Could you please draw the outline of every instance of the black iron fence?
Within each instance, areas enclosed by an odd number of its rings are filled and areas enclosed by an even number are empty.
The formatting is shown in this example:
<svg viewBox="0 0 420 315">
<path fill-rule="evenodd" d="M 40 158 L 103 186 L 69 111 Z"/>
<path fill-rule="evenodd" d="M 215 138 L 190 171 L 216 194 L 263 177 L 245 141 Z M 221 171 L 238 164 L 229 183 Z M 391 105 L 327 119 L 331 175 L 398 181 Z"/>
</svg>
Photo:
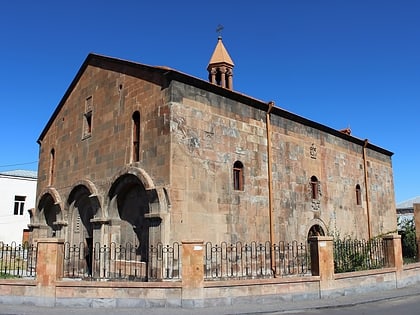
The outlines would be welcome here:
<svg viewBox="0 0 420 315">
<path fill-rule="evenodd" d="M 90 247 L 83 244 L 64 243 L 64 277 L 94 280 L 115 280 L 148 281 L 175 280 L 181 279 L 181 244 L 176 242 L 171 245 L 164 245 L 160 243 L 150 246 L 143 256 L 139 247 L 131 244 L 120 245 L 115 243 L 104 245 L 97 243 Z M 270 242 L 260 243 L 255 242 L 247 243 L 226 243 L 214 244 L 210 242 L 205 244 L 204 259 L 204 272 L 205 280 L 245 279 L 270 278 L 274 276 L 302 276 L 310 273 L 310 255 L 307 243 L 292 242 L 281 242 L 272 246 Z M 387 265 L 386 242 L 379 238 L 367 241 L 347 239 L 334 241 L 334 261 L 335 273 L 383 268 Z M 26 244 L 20 245 L 13 243 L 9 245 L 0 242 L 0 278 L 15 277 L 36 277 L 36 266 L 37 248 L 35 244 Z"/>
<path fill-rule="evenodd" d="M 377 238 L 366 241 L 367 240 L 355 240 L 351 239 L 339 240 L 334 240 L 334 265 L 335 273 L 347 272 L 364 270 L 377 269 L 385 267 L 387 263 L 386 258 L 386 242 L 380 238 Z"/>
<path fill-rule="evenodd" d="M 7 244 L 0 242 L 0 278 L 35 278 L 36 254 L 36 246 L 25 243 L 26 244 L 18 244 L 14 242 Z"/>
<path fill-rule="evenodd" d="M 152 281 L 176 279 L 180 279 L 181 262 L 180 259 L 180 243 L 173 243 L 172 246 L 160 244 L 150 246 L 147 255 L 141 256 L 139 246 L 133 245 L 129 243 L 122 245 L 114 243 L 107 245 L 103 245 L 96 243 L 90 248 L 83 243 L 76 244 L 64 243 L 64 277 L 71 278 L 78 278 L 96 280 L 120 280 L 143 281 Z"/>
<path fill-rule="evenodd" d="M 307 249 L 307 244 L 294 241 L 290 243 L 282 242 L 273 245 L 269 242 L 261 243 L 254 242 L 248 243 L 242 243 L 240 242 L 232 244 L 224 242 L 220 244 L 213 244 L 209 242 L 205 244 L 204 271 L 206 280 L 269 278 L 275 276 L 290 276 L 295 275 L 301 276 L 308 273 L 309 267 L 309 252 Z"/>
</svg>

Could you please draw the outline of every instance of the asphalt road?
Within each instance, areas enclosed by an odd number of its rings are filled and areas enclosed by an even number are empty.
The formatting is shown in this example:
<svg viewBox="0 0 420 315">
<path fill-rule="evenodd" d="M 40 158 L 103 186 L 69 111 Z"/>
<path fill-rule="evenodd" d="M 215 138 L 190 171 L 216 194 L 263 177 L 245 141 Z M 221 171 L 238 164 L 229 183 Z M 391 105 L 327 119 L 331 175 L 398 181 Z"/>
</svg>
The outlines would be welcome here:
<svg viewBox="0 0 420 315">
<path fill-rule="evenodd" d="M 317 314 L 330 315 L 352 315 L 356 314 L 361 315 L 365 314 L 368 315 L 393 315 L 397 314 L 402 315 L 420 315 L 420 295 L 416 296 L 412 296 L 392 299 L 379 301 L 371 302 L 349 306 L 314 309 L 307 310 L 299 312 L 293 311 L 293 315 L 313 315 Z M 264 315 L 273 314 L 286 314 L 292 312 L 284 312 L 264 313 Z"/>
</svg>

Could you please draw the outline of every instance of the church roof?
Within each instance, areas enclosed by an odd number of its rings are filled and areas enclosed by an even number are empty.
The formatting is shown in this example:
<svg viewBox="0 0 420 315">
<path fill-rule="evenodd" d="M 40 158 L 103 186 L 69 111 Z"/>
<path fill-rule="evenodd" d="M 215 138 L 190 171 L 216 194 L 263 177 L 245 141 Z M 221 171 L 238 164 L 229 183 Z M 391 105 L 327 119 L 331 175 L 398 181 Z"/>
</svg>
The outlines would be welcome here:
<svg viewBox="0 0 420 315">
<path fill-rule="evenodd" d="M 218 41 L 215 48 L 211 58 L 210 57 L 209 65 L 216 64 L 224 63 L 229 65 L 234 66 L 234 64 L 222 41 L 222 37 L 220 36 L 219 35 L 218 40 Z"/>
<path fill-rule="evenodd" d="M 249 106 L 265 111 L 267 111 L 269 106 L 267 103 L 247 95 L 228 89 L 219 86 L 171 68 L 159 66 L 152 66 L 126 60 L 90 53 L 85 60 L 44 128 L 37 141 L 40 145 L 48 130 L 53 123 L 65 102 L 70 95 L 88 66 L 92 66 L 137 76 L 140 69 L 144 76 L 148 73 L 147 77 L 143 78 L 168 87 L 170 81 L 176 81 L 228 98 Z M 295 114 L 279 107 L 274 107 L 270 113 L 286 118 L 328 133 L 355 143 L 359 145 L 365 145 L 365 141 L 324 125 Z M 368 142 L 368 148 L 389 156 L 393 156 L 393 153 Z M 215 50 L 216 54 L 215 59 L 220 53 L 219 49 L 226 51 L 224 56 L 225 60 L 231 60 L 226 50 L 220 40 Z"/>
</svg>

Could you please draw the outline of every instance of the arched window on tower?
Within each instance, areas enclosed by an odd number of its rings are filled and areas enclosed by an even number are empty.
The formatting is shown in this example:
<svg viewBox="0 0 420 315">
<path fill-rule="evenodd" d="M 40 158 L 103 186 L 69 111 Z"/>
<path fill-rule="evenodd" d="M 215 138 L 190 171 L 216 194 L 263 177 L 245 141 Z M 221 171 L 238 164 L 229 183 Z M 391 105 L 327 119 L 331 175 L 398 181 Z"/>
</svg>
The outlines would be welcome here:
<svg viewBox="0 0 420 315">
<path fill-rule="evenodd" d="M 355 189 L 356 195 L 356 203 L 357 205 L 361 205 L 362 204 L 362 200 L 361 189 L 359 184 L 357 184 Z"/>
<path fill-rule="evenodd" d="M 312 176 L 311 179 L 311 198 L 316 200 L 317 199 L 319 198 L 319 182 L 316 176 Z"/>
<path fill-rule="evenodd" d="M 55 150 L 53 147 L 50 152 L 50 159 L 49 176 L 49 185 L 51 186 L 53 183 L 54 174 L 55 170 Z"/>
<path fill-rule="evenodd" d="M 233 166 L 233 178 L 234 190 L 238 190 L 243 191 L 244 189 L 244 181 L 243 166 L 242 162 L 238 161 L 236 161 Z"/>
<path fill-rule="evenodd" d="M 135 111 L 132 116 L 133 122 L 133 145 L 132 149 L 133 153 L 133 161 L 137 163 L 140 159 L 140 113 L 137 111 Z"/>
</svg>

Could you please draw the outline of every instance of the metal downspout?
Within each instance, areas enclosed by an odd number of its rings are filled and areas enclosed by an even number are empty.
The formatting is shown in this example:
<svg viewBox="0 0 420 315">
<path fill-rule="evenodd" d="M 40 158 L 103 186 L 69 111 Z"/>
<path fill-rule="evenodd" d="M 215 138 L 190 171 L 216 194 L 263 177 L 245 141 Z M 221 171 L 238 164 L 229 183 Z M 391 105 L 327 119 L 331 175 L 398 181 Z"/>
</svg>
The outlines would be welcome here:
<svg viewBox="0 0 420 315">
<path fill-rule="evenodd" d="M 266 120 L 267 142 L 267 155 L 268 173 L 269 207 L 269 218 L 270 244 L 271 248 L 270 253 L 271 253 L 270 257 L 271 269 L 275 278 L 276 276 L 276 270 L 274 258 L 275 257 L 274 246 L 274 227 L 273 206 L 272 177 L 271 144 L 271 130 L 270 113 L 275 104 L 271 100 L 268 104 L 268 108 L 266 114 Z"/>
<path fill-rule="evenodd" d="M 368 178 L 367 159 L 366 148 L 369 142 L 367 138 L 364 141 L 363 151 L 364 171 L 365 190 L 366 206 L 367 214 L 368 234 L 368 238 L 370 241 L 371 237 L 371 227 L 370 208 L 369 194 L 368 183 Z"/>
</svg>

